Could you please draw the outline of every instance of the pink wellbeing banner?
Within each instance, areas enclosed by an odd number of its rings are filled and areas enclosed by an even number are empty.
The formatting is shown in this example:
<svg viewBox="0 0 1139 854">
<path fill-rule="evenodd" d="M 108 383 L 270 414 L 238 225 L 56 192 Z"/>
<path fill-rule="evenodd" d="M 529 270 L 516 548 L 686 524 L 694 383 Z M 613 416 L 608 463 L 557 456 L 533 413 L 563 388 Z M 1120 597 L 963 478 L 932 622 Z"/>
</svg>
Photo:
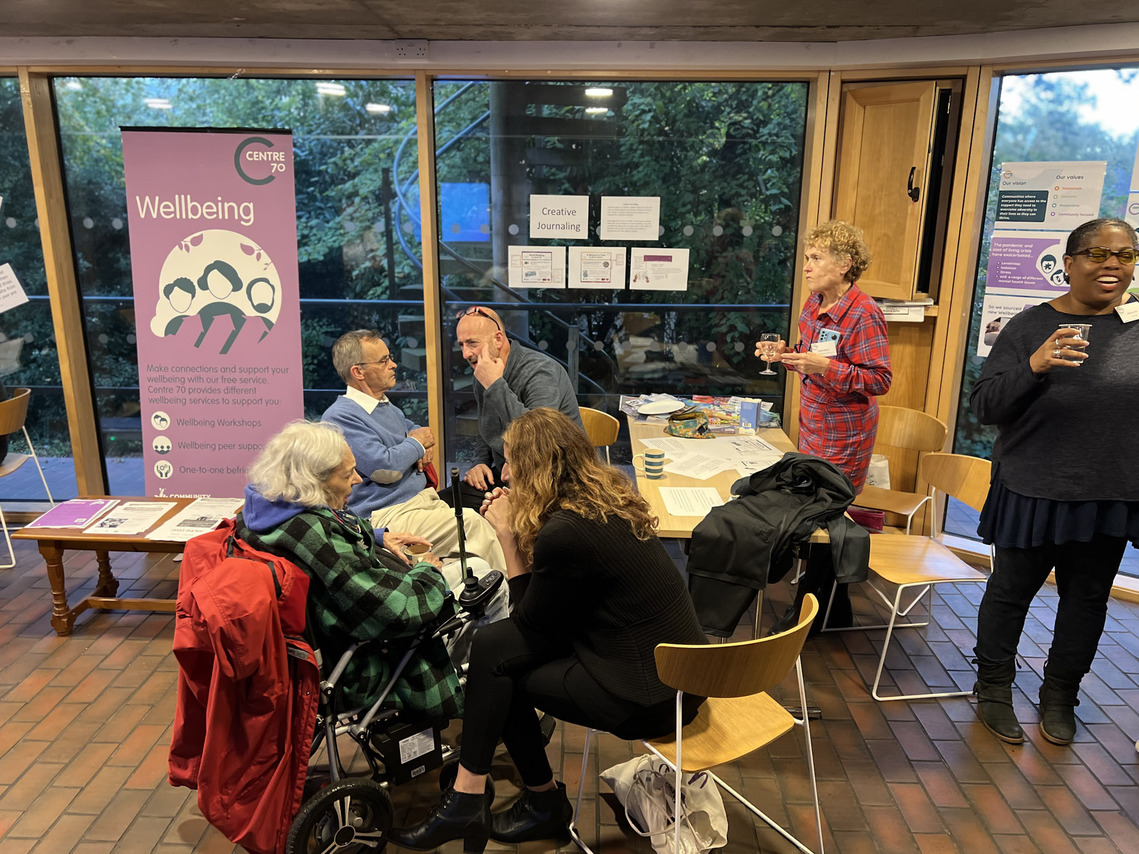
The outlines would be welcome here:
<svg viewBox="0 0 1139 854">
<path fill-rule="evenodd" d="M 158 130 L 126 130 L 122 131 L 134 292 L 147 494 L 154 496 L 242 496 L 248 465 L 283 423 L 304 416 L 292 137 L 288 132 Z"/>
</svg>

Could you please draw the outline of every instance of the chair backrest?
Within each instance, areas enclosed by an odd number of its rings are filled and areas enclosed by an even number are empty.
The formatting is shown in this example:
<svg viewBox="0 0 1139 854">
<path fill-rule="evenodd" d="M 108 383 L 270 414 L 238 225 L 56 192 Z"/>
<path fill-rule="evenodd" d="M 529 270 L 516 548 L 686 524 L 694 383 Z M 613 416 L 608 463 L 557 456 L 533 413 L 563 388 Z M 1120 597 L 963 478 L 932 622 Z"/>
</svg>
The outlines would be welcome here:
<svg viewBox="0 0 1139 854">
<path fill-rule="evenodd" d="M 661 644 L 656 647 L 655 656 L 659 678 L 667 686 L 692 694 L 708 697 L 741 697 L 768 691 L 780 683 L 795 665 L 819 607 L 818 601 L 813 594 L 807 594 L 804 599 L 798 624 L 789 630 L 769 637 L 734 643 L 702 645 Z"/>
<path fill-rule="evenodd" d="M 0 436 L 6 435 L 21 430 L 24 426 L 26 419 L 31 389 L 25 388 L 12 389 L 12 396 L 9 400 L 0 402 Z"/>
<path fill-rule="evenodd" d="M 935 489 L 957 499 L 978 512 L 982 509 L 989 490 L 991 477 L 991 462 L 982 458 L 950 453 L 930 453 L 924 457 L 921 464 L 923 479 Z"/>
<path fill-rule="evenodd" d="M 947 433 L 947 425 L 933 415 L 917 410 L 897 406 L 879 405 L 879 421 L 876 442 L 883 445 L 922 452 L 940 451 L 944 446 Z"/>
<path fill-rule="evenodd" d="M 605 447 L 614 444 L 617 439 L 620 425 L 618 420 L 607 413 L 587 407 L 579 407 L 580 413 L 585 430 L 592 444 L 596 447 Z"/>
</svg>

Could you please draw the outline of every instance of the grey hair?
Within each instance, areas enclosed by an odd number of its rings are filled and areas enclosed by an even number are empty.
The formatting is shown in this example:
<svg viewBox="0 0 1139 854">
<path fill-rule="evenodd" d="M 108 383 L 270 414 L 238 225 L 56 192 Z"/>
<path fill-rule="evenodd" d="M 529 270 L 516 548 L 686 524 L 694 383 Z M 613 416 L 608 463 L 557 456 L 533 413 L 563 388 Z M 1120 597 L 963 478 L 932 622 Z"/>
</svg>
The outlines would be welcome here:
<svg viewBox="0 0 1139 854">
<path fill-rule="evenodd" d="M 282 500 L 297 503 L 307 507 L 325 506 L 330 502 L 326 484 L 328 480 L 341 464 L 348 446 L 340 428 L 334 424 L 298 420 L 289 423 L 269 440 L 248 471 L 251 484 L 262 496 L 271 501 Z"/>
<path fill-rule="evenodd" d="M 335 343 L 332 350 L 332 356 L 334 367 L 340 377 L 347 385 L 350 381 L 351 368 L 364 362 L 363 344 L 367 341 L 383 341 L 381 334 L 377 330 L 365 329 L 358 329 L 343 334 Z"/>
</svg>

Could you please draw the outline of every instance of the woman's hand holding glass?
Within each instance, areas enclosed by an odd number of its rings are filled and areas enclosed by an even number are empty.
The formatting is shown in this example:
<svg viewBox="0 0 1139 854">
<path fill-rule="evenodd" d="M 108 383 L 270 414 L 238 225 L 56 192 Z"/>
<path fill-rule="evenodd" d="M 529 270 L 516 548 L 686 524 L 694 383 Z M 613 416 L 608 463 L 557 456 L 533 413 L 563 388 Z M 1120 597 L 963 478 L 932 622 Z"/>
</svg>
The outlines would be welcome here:
<svg viewBox="0 0 1139 854">
<path fill-rule="evenodd" d="M 1044 342 L 1030 357 L 1030 367 L 1034 374 L 1041 375 L 1056 367 L 1079 367 L 1088 355 L 1083 351 L 1089 344 L 1084 329 L 1070 326 L 1060 326 L 1057 331 Z"/>
<path fill-rule="evenodd" d="M 759 341 L 756 342 L 754 355 L 761 358 L 768 363 L 766 369 L 760 373 L 771 374 L 776 373 L 770 369 L 770 363 L 781 361 L 783 353 L 788 349 L 786 344 L 777 333 L 761 333 Z"/>
</svg>

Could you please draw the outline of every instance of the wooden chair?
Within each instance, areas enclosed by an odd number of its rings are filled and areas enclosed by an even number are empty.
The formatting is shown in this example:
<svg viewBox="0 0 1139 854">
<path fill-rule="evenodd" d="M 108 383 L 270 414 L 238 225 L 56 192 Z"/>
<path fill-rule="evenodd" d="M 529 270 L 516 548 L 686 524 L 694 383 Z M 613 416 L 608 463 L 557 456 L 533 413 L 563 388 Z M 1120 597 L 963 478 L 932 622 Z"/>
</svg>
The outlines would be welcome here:
<svg viewBox="0 0 1139 854">
<path fill-rule="evenodd" d="M 810 627 L 820 607 L 817 599 L 809 593 L 804 599 L 798 625 L 782 633 L 755 640 L 715 645 L 658 644 L 654 653 L 661 682 L 677 690 L 676 709 L 679 738 L 668 737 L 640 742 L 674 770 L 676 775 L 674 815 L 679 811 L 682 774 L 707 770 L 718 785 L 804 853 L 811 854 L 810 849 L 724 782 L 711 768 L 736 761 L 787 733 L 796 724 L 803 726 L 808 771 L 814 799 L 819 854 L 823 854 L 823 835 L 809 723 L 805 713 L 802 719 L 795 717 L 768 694 L 793 670 L 797 677 L 799 710 L 807 710 L 805 687 L 799 657 Z M 683 693 L 708 697 L 695 720 L 680 730 Z M 587 730 L 574 819 L 580 814 L 582 794 L 593 730 Z M 584 851 L 592 853 L 571 821 L 571 836 Z"/>
<path fill-rule="evenodd" d="M 979 513 L 982 509 L 988 494 L 991 480 L 991 461 L 982 458 L 950 453 L 931 453 L 923 458 L 922 469 L 923 477 L 929 485 L 936 502 L 936 493 L 940 492 L 959 501 Z M 934 539 L 940 539 L 942 534 L 941 513 L 935 511 L 932 529 Z M 993 564 L 993 550 L 990 546 L 990 571 Z"/>
<path fill-rule="evenodd" d="M 880 405 L 876 446 L 883 445 L 923 453 L 943 450 L 948 428 L 945 423 L 933 416 L 920 411 L 902 407 Z M 854 501 L 856 506 L 878 510 L 907 517 L 905 532 L 909 535 L 914 515 L 931 497 L 925 492 L 911 492 L 894 488 L 888 489 L 867 485 Z"/>
<path fill-rule="evenodd" d="M 900 536 L 874 533 L 871 537 L 870 569 L 873 575 L 896 588 L 892 599 L 871 580 L 871 588 L 891 610 L 888 624 L 829 629 L 824 631 L 843 631 L 885 628 L 886 632 L 871 693 L 877 701 L 934 698 L 969 695 L 971 691 L 936 692 L 882 696 L 879 692 L 881 678 L 894 628 L 928 626 L 932 612 L 932 588 L 943 583 L 986 582 L 987 576 L 967 564 L 935 538 L 923 536 Z M 990 463 L 982 459 L 953 454 L 937 453 L 924 456 L 921 465 L 921 477 L 931 485 L 931 493 L 939 490 L 979 509 L 988 490 Z M 897 619 L 906 617 L 923 598 L 927 598 L 925 621 L 910 620 L 899 624 Z"/>
<path fill-rule="evenodd" d="M 30 388 L 18 388 L 13 390 L 12 397 L 8 400 L 0 402 L 0 436 L 6 435 L 22 431 L 29 450 L 29 454 L 10 452 L 0 463 L 0 478 L 14 473 L 29 459 L 34 460 L 49 501 L 54 507 L 54 501 L 52 497 L 35 450 L 25 426 L 30 395 Z M 11 568 L 16 564 L 10 536 L 2 508 L 0 506 L 0 522 L 11 559 L 8 563 L 0 564 L 0 568 Z"/>
<path fill-rule="evenodd" d="M 605 449 L 606 462 L 610 465 L 609 447 L 616 442 L 618 436 L 620 424 L 616 418 L 602 411 L 586 407 L 580 407 L 580 412 L 585 430 L 592 444 L 596 447 Z"/>
</svg>

